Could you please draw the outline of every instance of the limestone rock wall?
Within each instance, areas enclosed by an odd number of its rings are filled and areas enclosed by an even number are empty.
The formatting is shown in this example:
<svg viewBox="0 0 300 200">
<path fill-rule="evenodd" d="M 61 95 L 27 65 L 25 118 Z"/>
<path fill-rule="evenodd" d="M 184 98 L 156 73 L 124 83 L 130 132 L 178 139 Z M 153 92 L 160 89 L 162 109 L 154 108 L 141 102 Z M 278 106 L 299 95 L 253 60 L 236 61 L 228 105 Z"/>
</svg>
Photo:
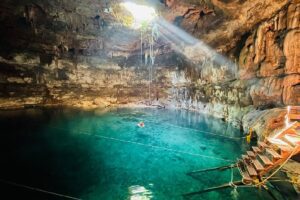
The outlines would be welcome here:
<svg viewBox="0 0 300 200">
<path fill-rule="evenodd" d="M 35 63 L 30 63 L 21 65 L 16 62 L 0 59 L 0 65 L 1 69 L 0 74 L 0 108 L 5 109 L 20 108 L 28 106 L 59 105 L 76 106 L 88 108 L 101 107 L 109 106 L 113 104 L 145 103 L 148 99 L 149 95 L 148 89 L 149 85 L 149 74 L 147 69 L 143 69 L 127 68 L 123 69 L 119 67 L 103 69 L 104 68 L 92 68 L 85 63 L 81 63 L 77 68 L 72 68 L 72 62 L 65 60 L 61 60 L 58 68 L 53 64 L 46 67 L 37 67 Z M 151 85 L 152 99 L 166 99 L 167 95 L 161 87 L 170 87 L 170 83 L 167 78 L 169 72 L 169 68 L 156 68 L 153 73 L 156 78 Z"/>
<path fill-rule="evenodd" d="M 118 3 L 118 1 L 72 0 L 53 0 L 49 1 L 35 0 L 20 1 L 16 0 L 3 0 L 0 4 L 0 21 L 1 25 L 0 36 L 0 109 L 39 105 L 72 105 L 86 107 L 106 106 L 110 104 L 118 104 L 145 101 L 149 96 L 147 92 L 148 82 L 147 64 L 141 64 L 140 45 L 140 36 L 139 32 L 129 29 L 118 22 L 113 13 L 108 10 Z M 161 65 L 174 63 L 172 53 L 162 44 L 157 48 L 157 59 Z M 162 70 L 156 67 L 157 79 L 157 84 L 164 81 L 164 85 L 168 84 L 164 79 L 164 75 L 169 70 Z M 166 96 L 163 92 L 155 92 L 156 96 Z"/>
<path fill-rule="evenodd" d="M 300 73 L 299 56 L 300 48 L 299 44 L 300 16 L 300 5 L 299 1 L 293 1 L 287 8 L 282 10 L 275 16 L 271 19 L 259 25 L 259 26 L 246 41 L 239 58 L 240 74 L 240 79 L 249 79 L 258 78 L 258 84 L 251 86 L 251 96 L 253 100 L 253 104 L 256 106 L 269 104 L 273 104 L 277 106 L 286 105 L 297 105 L 300 101 L 300 85 Z"/>
<path fill-rule="evenodd" d="M 233 122 L 238 125 L 243 123 L 246 130 L 252 125 L 244 122 L 243 118 L 247 118 L 248 113 L 256 109 L 263 110 L 278 107 L 284 107 L 290 105 L 300 105 L 300 71 L 299 60 L 300 56 L 299 35 L 299 30 L 300 17 L 299 13 L 300 5 L 300 1 L 292 1 L 290 4 L 283 8 L 275 15 L 269 19 L 258 24 L 251 32 L 247 33 L 242 45 L 235 66 L 218 66 L 210 62 L 203 65 L 195 66 L 196 70 L 187 68 L 183 73 L 184 78 L 180 77 L 177 80 L 187 80 L 175 86 L 170 96 L 175 106 L 187 109 L 195 110 L 212 114 Z M 232 71 L 237 73 L 232 77 Z M 281 112 L 285 112 L 284 108 Z"/>
</svg>

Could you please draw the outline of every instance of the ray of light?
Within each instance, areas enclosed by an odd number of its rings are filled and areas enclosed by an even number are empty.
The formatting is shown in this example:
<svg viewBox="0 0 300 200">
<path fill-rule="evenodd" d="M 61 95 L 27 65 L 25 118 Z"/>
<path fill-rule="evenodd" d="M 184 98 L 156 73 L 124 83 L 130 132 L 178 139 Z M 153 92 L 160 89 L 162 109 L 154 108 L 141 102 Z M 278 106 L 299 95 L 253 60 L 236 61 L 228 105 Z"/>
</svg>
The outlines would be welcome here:
<svg viewBox="0 0 300 200">
<path fill-rule="evenodd" d="M 194 37 L 178 27 L 168 22 L 162 18 L 159 18 L 156 22 L 158 25 L 161 35 L 161 37 L 171 44 L 173 48 L 183 54 L 187 58 L 192 61 L 197 62 L 202 61 L 205 59 L 212 59 L 213 61 L 221 66 L 223 65 L 230 66 L 236 65 L 231 61 L 214 50 L 200 40 Z"/>
</svg>

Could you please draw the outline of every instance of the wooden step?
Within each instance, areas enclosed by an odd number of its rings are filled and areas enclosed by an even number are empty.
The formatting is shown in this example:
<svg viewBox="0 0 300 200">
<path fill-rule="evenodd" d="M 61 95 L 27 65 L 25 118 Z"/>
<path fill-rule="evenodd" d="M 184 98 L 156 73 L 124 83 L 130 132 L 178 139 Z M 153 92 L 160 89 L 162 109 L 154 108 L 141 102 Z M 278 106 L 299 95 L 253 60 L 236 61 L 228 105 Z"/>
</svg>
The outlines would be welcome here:
<svg viewBox="0 0 300 200">
<path fill-rule="evenodd" d="M 244 181 L 249 182 L 253 180 L 249 175 L 247 171 L 243 171 L 241 170 L 242 175 L 241 173 L 241 175 Z"/>
<path fill-rule="evenodd" d="M 248 172 L 250 176 L 257 176 L 258 175 L 256 170 L 255 170 L 253 166 L 245 162 L 244 161 L 244 165 L 245 165 Z"/>
<path fill-rule="evenodd" d="M 281 151 L 288 152 L 292 152 L 293 150 L 293 148 L 292 147 L 288 145 L 289 146 L 283 145 L 278 145 L 278 147 Z"/>
<path fill-rule="evenodd" d="M 290 120 L 300 120 L 300 115 L 298 114 L 289 114 L 288 116 Z"/>
<path fill-rule="evenodd" d="M 238 167 L 242 177 L 244 181 L 249 182 L 253 181 L 252 180 L 252 179 L 247 171 L 245 164 L 242 160 L 239 160 L 239 162 Z"/>
<path fill-rule="evenodd" d="M 266 152 L 270 154 L 274 159 L 281 159 L 282 157 L 282 156 L 272 149 L 270 148 L 266 148 Z"/>
<path fill-rule="evenodd" d="M 291 128 L 287 130 L 283 133 L 288 134 L 297 134 L 296 130 L 292 128 Z"/>
<path fill-rule="evenodd" d="M 248 155 L 242 155 L 242 159 L 245 160 L 249 160 L 250 159 Z"/>
<path fill-rule="evenodd" d="M 276 145 L 280 145 L 289 146 L 288 144 L 280 139 L 274 138 L 268 138 L 268 141 L 272 144 Z"/>
<path fill-rule="evenodd" d="M 293 148 L 288 144 L 282 140 L 280 139 L 269 138 L 268 141 L 272 144 L 276 146 L 282 150 L 282 151 L 286 151 L 288 152 L 293 150 Z"/>
<path fill-rule="evenodd" d="M 288 142 L 294 145 L 292 146 L 295 146 L 300 145 L 300 136 L 293 134 L 287 134 L 284 136 L 287 141 L 290 141 Z"/>
<path fill-rule="evenodd" d="M 290 110 L 291 113 L 296 112 L 300 113 L 300 106 L 298 106 L 294 105 L 296 106 L 292 106 L 291 105 Z"/>
<path fill-rule="evenodd" d="M 291 139 L 286 137 L 287 134 L 286 134 L 280 139 L 283 141 L 289 145 L 289 146 L 294 147 L 296 146 L 296 144 L 290 140 Z"/>
<path fill-rule="evenodd" d="M 254 152 L 252 151 L 247 151 L 247 155 L 250 157 L 254 158 L 255 156 Z"/>
<path fill-rule="evenodd" d="M 264 149 L 268 147 L 269 146 L 265 143 L 261 141 L 258 141 L 258 144 L 261 149 Z"/>
<path fill-rule="evenodd" d="M 256 153 L 260 153 L 261 151 L 261 149 L 255 146 L 252 146 L 253 151 Z"/>
<path fill-rule="evenodd" d="M 273 161 L 272 163 L 267 156 L 260 154 L 258 154 L 259 158 L 261 159 L 265 166 L 273 165 Z"/>
<path fill-rule="evenodd" d="M 264 169 L 264 168 L 260 162 L 256 159 L 252 160 L 252 162 L 254 166 L 257 171 L 263 171 Z"/>
</svg>

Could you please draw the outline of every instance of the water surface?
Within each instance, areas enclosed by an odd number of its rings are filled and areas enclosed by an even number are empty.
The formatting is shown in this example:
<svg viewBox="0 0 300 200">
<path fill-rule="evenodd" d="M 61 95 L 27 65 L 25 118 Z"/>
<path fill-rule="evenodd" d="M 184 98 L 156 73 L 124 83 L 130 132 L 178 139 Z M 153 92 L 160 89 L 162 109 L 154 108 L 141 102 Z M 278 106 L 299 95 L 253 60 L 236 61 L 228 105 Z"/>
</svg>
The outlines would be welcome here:
<svg viewBox="0 0 300 200">
<path fill-rule="evenodd" d="M 195 191 L 229 182 L 231 178 L 231 170 L 202 173 L 192 178 L 185 173 L 195 170 L 231 164 L 248 148 L 241 136 L 239 131 L 221 120 L 191 112 L 175 110 L 145 109 L 124 109 L 86 111 L 63 109 L 32 109 L 20 111 L 10 111 L 0 112 L 1 139 L 0 146 L 0 179 L 82 199 L 98 200 L 137 199 L 183 199 L 182 194 Z M 195 196 L 189 199 L 262 199 L 267 200 L 273 198 L 266 192 L 251 188 L 238 188 L 238 195 L 233 195 L 232 189 L 228 189 Z M 12 195 L 21 194 L 27 197 L 41 199 L 64 199 L 57 196 L 42 193 L 1 183 L 2 192 Z M 137 125 L 139 121 L 144 121 L 145 127 L 140 129 Z M 240 177 L 238 172 L 234 170 L 234 180 L 238 180 Z M 294 199 L 292 194 L 290 199 Z"/>
</svg>

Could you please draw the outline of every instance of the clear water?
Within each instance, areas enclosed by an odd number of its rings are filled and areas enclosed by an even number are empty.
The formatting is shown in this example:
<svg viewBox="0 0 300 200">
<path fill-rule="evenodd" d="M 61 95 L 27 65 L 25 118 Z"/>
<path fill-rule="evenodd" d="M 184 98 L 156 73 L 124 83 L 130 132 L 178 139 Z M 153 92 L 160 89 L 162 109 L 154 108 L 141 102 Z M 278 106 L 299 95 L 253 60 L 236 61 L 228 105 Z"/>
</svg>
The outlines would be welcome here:
<svg viewBox="0 0 300 200">
<path fill-rule="evenodd" d="M 193 177 L 186 175 L 190 171 L 230 164 L 239 157 L 248 148 L 238 130 L 218 119 L 186 111 L 150 109 L 121 109 L 86 111 L 82 111 L 66 109 L 32 109 L 28 110 L 0 112 L 1 139 L 0 144 L 0 179 L 78 198 L 94 200 L 157 199 L 183 199 L 182 194 L 195 191 L 229 182 L 231 178 L 231 171 L 216 171 L 203 173 Z M 189 199 L 273 199 L 267 192 L 251 188 L 238 188 L 238 195 L 234 195 L 231 188 L 195 196 Z M 64 199 L 59 197 L 8 185 L 2 182 L 0 185 L 2 194 L 7 193 L 12 196 L 18 194 L 34 199 Z M 144 128 L 138 128 L 137 123 L 142 120 L 146 123 Z M 240 179 L 238 172 L 234 170 L 234 180 Z M 296 199 L 293 195 L 285 198 Z"/>
</svg>

